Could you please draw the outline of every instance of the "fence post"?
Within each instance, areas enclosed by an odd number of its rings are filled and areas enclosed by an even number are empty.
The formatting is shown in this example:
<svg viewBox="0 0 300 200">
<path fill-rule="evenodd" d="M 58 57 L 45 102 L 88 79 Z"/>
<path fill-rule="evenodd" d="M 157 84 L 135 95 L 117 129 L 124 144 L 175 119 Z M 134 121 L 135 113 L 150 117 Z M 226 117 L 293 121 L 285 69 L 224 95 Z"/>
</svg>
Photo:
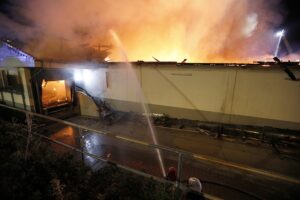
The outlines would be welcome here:
<svg viewBox="0 0 300 200">
<path fill-rule="evenodd" d="M 177 179 L 176 186 L 180 188 L 181 178 L 182 164 L 182 153 L 179 153 L 178 156 L 178 163 L 177 170 L 178 168 L 177 173 Z"/>
<path fill-rule="evenodd" d="M 28 113 L 26 111 L 26 116 L 27 132 L 27 138 L 26 145 L 25 156 L 25 160 L 27 160 L 29 148 L 30 142 L 32 135 L 32 116 Z"/>
</svg>

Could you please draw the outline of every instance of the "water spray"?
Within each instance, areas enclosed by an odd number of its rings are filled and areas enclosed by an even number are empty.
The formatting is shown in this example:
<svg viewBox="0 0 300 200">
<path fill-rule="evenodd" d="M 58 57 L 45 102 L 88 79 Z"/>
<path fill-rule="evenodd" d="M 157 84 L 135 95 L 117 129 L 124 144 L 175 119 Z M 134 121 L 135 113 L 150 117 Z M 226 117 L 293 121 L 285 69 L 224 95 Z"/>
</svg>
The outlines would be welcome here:
<svg viewBox="0 0 300 200">
<path fill-rule="evenodd" d="M 278 39 L 278 40 L 274 54 L 275 57 L 279 56 L 278 55 L 278 53 L 280 45 L 282 38 L 284 35 L 285 31 L 283 30 L 279 31 L 274 35 L 279 38 Z"/>
<path fill-rule="evenodd" d="M 142 92 L 142 89 L 136 77 L 135 78 L 136 84 L 138 91 L 139 95 L 141 99 L 142 108 L 146 115 L 147 123 L 150 129 L 151 136 L 152 140 L 155 145 L 159 145 L 158 144 L 154 128 L 151 122 L 149 114 L 149 110 L 146 105 L 144 96 Z M 109 31 L 119 50 L 120 50 L 120 54 L 123 58 L 126 64 L 126 65 L 132 74 L 136 74 L 135 73 L 132 66 L 129 61 L 127 54 L 118 36 L 114 30 L 111 30 Z M 155 150 L 156 150 L 157 155 L 160 166 L 163 176 L 164 178 L 166 175 L 165 169 L 161 154 L 160 150 L 156 148 Z"/>
</svg>

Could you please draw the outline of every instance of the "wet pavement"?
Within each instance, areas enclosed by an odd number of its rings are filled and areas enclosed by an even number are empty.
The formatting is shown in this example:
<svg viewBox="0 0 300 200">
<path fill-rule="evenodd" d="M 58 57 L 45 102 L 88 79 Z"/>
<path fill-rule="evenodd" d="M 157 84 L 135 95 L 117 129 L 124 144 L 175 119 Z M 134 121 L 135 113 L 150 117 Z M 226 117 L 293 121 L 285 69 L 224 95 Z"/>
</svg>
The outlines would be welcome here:
<svg viewBox="0 0 300 200">
<path fill-rule="evenodd" d="M 76 129 L 73 128 L 69 126 L 63 126 L 55 124 L 54 126 L 51 126 L 51 131 L 55 132 L 54 133 L 50 135 L 50 138 L 64 143 L 76 147 L 74 146 L 78 146 L 78 144 L 76 136 L 78 134 L 76 130 Z M 61 153 L 65 153 L 70 151 L 66 148 L 62 146 L 57 144 L 51 143 L 52 149 L 57 152 Z"/>
<path fill-rule="evenodd" d="M 272 149 L 261 146 L 254 146 L 228 141 L 222 141 L 197 132 L 159 127 L 156 127 L 157 135 L 159 144 L 171 147 L 176 148 L 228 162 L 281 174 L 285 176 L 299 178 L 300 174 L 298 170 L 300 165 L 298 160 L 281 157 L 273 152 Z M 182 180 L 186 180 L 192 176 L 198 177 L 203 183 L 204 192 L 229 199 L 254 199 L 248 195 L 243 194 L 224 185 L 234 187 L 255 195 L 264 199 L 294 199 L 299 194 L 300 186 L 298 183 L 282 180 L 247 171 L 240 170 L 228 166 L 190 157 L 184 157 L 182 168 Z M 103 135 L 87 131 L 79 131 L 68 126 L 52 125 L 51 132 L 52 130 L 51 138 L 55 139 L 80 148 L 82 146 L 88 152 L 125 166 L 129 167 L 157 176 L 162 176 L 155 150 L 148 147 L 119 140 Z M 150 134 L 144 119 L 127 118 L 109 126 L 97 120 L 80 117 L 73 117 L 68 120 L 82 125 L 136 140 L 152 143 Z M 171 166 L 177 167 L 178 155 L 172 152 L 161 151 L 164 165 L 166 169 Z M 84 163 L 96 169 L 100 167 L 104 164 L 88 156 L 84 156 Z M 220 183 L 224 186 L 218 186 L 213 183 Z"/>
</svg>

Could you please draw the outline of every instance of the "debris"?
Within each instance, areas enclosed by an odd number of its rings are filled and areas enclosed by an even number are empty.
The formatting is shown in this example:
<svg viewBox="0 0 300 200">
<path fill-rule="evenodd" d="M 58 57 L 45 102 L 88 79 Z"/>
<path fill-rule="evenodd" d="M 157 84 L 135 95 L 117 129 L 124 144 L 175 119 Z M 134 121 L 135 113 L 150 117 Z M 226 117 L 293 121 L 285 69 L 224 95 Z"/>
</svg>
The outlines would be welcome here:
<svg viewBox="0 0 300 200">
<path fill-rule="evenodd" d="M 201 133 L 203 133 L 209 136 L 211 135 L 210 131 L 197 127 L 196 130 L 200 132 Z"/>
<path fill-rule="evenodd" d="M 172 125 L 172 121 L 170 117 L 169 116 L 165 114 L 155 113 L 151 113 L 150 115 L 152 118 L 154 122 L 154 124 L 159 125 L 165 126 L 166 127 L 170 127 Z"/>
</svg>

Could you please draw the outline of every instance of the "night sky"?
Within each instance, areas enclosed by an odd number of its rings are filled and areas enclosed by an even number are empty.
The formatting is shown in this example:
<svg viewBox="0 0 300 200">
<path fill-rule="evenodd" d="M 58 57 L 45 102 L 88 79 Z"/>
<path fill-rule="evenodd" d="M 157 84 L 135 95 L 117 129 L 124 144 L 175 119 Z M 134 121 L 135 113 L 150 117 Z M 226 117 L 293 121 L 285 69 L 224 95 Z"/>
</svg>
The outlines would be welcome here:
<svg viewBox="0 0 300 200">
<path fill-rule="evenodd" d="M 286 30 L 286 36 L 290 42 L 292 46 L 292 47 L 297 48 L 297 46 L 299 50 L 300 42 L 300 18 L 299 1 L 295 0 L 283 0 L 281 4 L 283 9 L 283 15 L 284 19 L 279 28 L 287 29 Z"/>
</svg>

